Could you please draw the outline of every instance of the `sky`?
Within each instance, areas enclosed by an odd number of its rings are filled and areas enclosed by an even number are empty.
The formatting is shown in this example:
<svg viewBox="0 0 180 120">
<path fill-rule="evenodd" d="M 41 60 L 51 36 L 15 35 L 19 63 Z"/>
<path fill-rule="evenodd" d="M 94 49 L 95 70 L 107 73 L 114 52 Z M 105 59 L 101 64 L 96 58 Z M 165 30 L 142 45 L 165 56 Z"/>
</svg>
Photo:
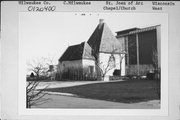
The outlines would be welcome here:
<svg viewBox="0 0 180 120">
<path fill-rule="evenodd" d="M 78 44 L 82 42 L 87 41 L 95 29 L 99 22 L 99 19 L 104 19 L 104 21 L 110 28 L 114 35 L 116 35 L 115 32 L 131 28 L 136 27 L 142 28 L 161 24 L 162 27 L 165 26 L 165 15 L 161 13 L 95 13 L 97 12 L 91 13 L 86 12 L 83 16 L 81 12 L 49 12 L 45 13 L 37 12 L 36 13 L 32 12 L 20 12 L 19 15 L 19 40 L 21 45 L 20 50 L 22 50 L 27 61 L 38 58 L 43 57 L 48 57 L 53 58 L 53 64 L 57 64 L 60 57 L 64 52 L 68 46 Z"/>
</svg>

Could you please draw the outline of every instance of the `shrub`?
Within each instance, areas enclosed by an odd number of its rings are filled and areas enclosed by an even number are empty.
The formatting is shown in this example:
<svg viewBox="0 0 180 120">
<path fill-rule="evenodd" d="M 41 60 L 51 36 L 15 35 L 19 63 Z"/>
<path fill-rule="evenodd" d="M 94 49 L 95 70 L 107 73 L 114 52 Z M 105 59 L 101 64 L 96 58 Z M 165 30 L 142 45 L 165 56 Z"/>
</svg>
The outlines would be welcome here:
<svg viewBox="0 0 180 120">
<path fill-rule="evenodd" d="M 65 71 L 62 72 L 64 73 L 60 73 L 62 74 L 57 76 L 61 79 L 58 79 L 58 80 L 62 79 L 60 80 L 83 80 L 84 81 L 97 80 L 96 74 L 94 73 L 95 74 L 91 74 L 87 71 L 89 70 L 84 70 L 84 72 L 82 68 L 70 68 Z M 59 77 L 60 75 L 61 77 L 62 78 Z"/>
</svg>

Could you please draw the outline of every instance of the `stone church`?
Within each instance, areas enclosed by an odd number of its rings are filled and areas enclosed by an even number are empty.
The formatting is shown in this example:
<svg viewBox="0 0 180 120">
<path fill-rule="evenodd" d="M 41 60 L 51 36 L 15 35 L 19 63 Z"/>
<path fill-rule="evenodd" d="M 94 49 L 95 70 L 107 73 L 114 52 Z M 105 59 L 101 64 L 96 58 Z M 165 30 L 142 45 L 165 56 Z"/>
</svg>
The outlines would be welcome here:
<svg viewBox="0 0 180 120">
<path fill-rule="evenodd" d="M 115 37 L 110 29 L 106 23 L 101 19 L 100 18 L 99 23 L 90 37 L 87 42 L 83 42 L 79 44 L 71 46 L 70 45 L 59 59 L 58 70 L 61 75 L 66 74 L 73 78 L 73 76 L 79 76 L 76 74 L 80 74 L 84 76 L 91 77 L 97 77 L 98 74 L 104 74 L 104 80 L 108 80 L 108 77 L 113 75 L 114 70 L 119 69 L 120 69 L 120 61 L 121 54 L 122 48 L 120 43 L 116 37 Z M 125 61 L 121 63 L 124 63 L 121 67 L 123 68 L 121 72 L 121 75 L 125 75 L 125 65 Z"/>
<path fill-rule="evenodd" d="M 115 72 L 119 72 L 118 74 L 122 76 L 126 76 L 130 75 L 135 76 L 145 76 L 149 71 L 153 71 L 160 68 L 160 25 L 143 28 L 134 28 L 128 29 L 121 31 L 116 32 L 117 36 L 114 36 L 112 32 L 106 23 L 100 18 L 99 23 L 92 34 L 87 41 L 88 42 L 83 42 L 79 44 L 73 45 L 68 47 L 59 59 L 57 71 L 61 78 L 65 79 L 86 80 L 92 79 L 97 80 L 99 75 L 103 76 L 105 82 L 109 80 L 109 76 L 113 76 Z"/>
</svg>

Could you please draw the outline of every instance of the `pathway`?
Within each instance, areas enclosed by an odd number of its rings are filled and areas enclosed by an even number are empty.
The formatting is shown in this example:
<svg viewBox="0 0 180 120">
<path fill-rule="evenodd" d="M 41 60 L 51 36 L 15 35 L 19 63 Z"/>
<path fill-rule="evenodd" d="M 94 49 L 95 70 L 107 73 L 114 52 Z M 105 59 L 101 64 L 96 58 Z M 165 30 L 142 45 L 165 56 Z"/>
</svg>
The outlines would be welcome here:
<svg viewBox="0 0 180 120">
<path fill-rule="evenodd" d="M 130 104 L 114 102 L 100 100 L 96 100 L 83 98 L 73 97 L 67 96 L 63 96 L 59 95 L 49 94 L 50 95 L 46 95 L 45 98 L 50 98 L 52 99 L 48 102 L 44 104 L 38 106 L 34 106 L 34 108 L 77 108 L 96 109 L 103 109 L 107 108 L 112 109 L 158 109 L 159 107 L 159 101 L 157 100 L 155 100 L 147 102 L 136 103 Z"/>
</svg>

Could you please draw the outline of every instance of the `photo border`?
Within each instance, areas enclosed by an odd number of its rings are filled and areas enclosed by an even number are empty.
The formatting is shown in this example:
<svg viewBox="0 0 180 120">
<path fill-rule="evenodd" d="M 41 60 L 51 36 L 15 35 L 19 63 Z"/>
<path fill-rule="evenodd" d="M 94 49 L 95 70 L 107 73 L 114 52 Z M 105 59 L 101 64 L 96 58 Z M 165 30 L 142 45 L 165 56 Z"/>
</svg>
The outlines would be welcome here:
<svg viewBox="0 0 180 120">
<path fill-rule="evenodd" d="M 19 115 L 98 115 L 111 116 L 109 115 L 118 116 L 120 115 L 123 116 L 167 116 L 168 114 L 168 67 L 168 14 L 166 13 L 152 13 L 155 14 L 164 14 L 167 20 L 167 26 L 161 26 L 161 40 L 163 39 L 163 42 L 161 41 L 161 80 L 164 80 L 162 81 L 161 82 L 161 102 L 160 109 L 46 109 L 42 109 L 38 108 L 34 109 L 35 108 L 28 109 L 24 106 L 26 106 L 25 100 L 26 96 L 25 90 L 26 92 L 26 83 L 25 78 L 26 80 L 25 68 L 26 64 L 24 56 L 23 56 L 21 47 L 24 47 L 21 45 L 21 41 L 19 41 L 19 87 L 18 97 L 19 109 Z M 133 14 L 140 13 L 141 12 L 137 12 Z"/>
</svg>

